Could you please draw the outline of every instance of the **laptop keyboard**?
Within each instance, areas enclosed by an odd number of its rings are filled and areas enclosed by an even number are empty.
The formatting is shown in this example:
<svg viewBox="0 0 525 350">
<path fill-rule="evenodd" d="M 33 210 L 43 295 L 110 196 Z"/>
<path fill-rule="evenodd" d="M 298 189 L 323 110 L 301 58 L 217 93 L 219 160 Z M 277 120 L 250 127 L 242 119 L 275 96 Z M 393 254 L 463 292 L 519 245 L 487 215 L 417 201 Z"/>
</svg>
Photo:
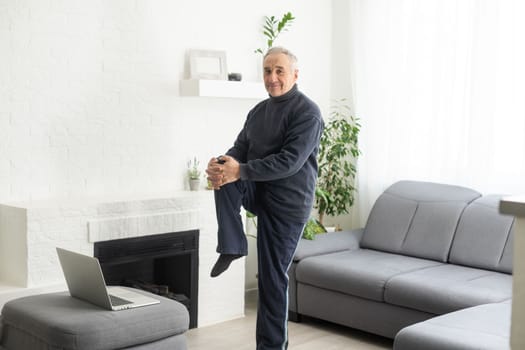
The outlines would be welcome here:
<svg viewBox="0 0 525 350">
<path fill-rule="evenodd" d="M 131 304 L 131 302 L 127 300 L 120 298 L 110 294 L 109 296 L 112 304 L 114 306 L 118 306 L 122 305 Z"/>
</svg>

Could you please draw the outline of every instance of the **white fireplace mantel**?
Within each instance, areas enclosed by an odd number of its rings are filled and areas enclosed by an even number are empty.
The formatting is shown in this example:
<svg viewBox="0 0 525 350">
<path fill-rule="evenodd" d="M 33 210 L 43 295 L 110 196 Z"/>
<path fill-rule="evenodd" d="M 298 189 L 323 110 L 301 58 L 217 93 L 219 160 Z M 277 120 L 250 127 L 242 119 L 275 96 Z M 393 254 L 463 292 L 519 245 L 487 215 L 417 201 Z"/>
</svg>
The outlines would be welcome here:
<svg viewBox="0 0 525 350">
<path fill-rule="evenodd" d="M 93 246 L 95 242 L 109 240 L 196 229 L 200 230 L 199 245 L 199 283 L 198 312 L 199 326 L 211 324 L 244 316 L 244 259 L 232 265 L 228 272 L 215 279 L 209 277 L 210 271 L 217 257 L 216 248 L 216 235 L 217 229 L 212 191 L 182 191 L 161 196 L 142 196 L 138 198 L 91 198 L 0 204 L 0 307 L 7 301 L 20 296 L 65 289 L 65 284 L 56 253 L 57 246 L 93 256 Z"/>
</svg>

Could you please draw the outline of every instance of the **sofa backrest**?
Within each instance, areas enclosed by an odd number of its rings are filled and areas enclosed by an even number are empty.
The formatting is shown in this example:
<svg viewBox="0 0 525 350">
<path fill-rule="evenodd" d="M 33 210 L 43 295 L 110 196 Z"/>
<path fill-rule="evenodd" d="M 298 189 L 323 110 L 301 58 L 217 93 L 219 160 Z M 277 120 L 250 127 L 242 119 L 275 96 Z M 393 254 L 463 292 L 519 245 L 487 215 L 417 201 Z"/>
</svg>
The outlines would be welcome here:
<svg viewBox="0 0 525 350">
<path fill-rule="evenodd" d="M 384 191 L 375 202 L 366 224 L 361 243 L 361 247 L 446 262 L 452 241 L 455 232 L 461 215 L 466 206 L 475 199 L 482 195 L 476 191 L 464 187 L 426 182 L 410 181 L 400 181 L 392 185 Z"/>
<path fill-rule="evenodd" d="M 499 202 L 502 196 L 498 195 L 487 195 L 473 201 L 465 210 L 461 217 L 450 251 L 449 262 L 456 264 L 463 265 L 508 273 L 512 273 L 513 229 L 514 221 L 514 217 L 509 215 L 504 215 L 499 213 Z"/>
</svg>

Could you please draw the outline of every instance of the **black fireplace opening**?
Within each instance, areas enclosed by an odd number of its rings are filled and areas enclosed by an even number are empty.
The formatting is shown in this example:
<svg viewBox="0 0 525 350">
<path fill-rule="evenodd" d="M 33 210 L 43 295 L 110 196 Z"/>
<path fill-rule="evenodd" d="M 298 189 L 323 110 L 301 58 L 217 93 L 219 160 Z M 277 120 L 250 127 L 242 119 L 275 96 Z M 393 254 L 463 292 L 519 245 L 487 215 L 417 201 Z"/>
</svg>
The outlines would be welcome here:
<svg viewBox="0 0 525 350">
<path fill-rule="evenodd" d="M 197 328 L 198 296 L 198 247 L 199 231 L 195 230 L 168 233 L 98 242 L 94 243 L 94 255 L 99 261 L 107 285 L 114 285 L 127 286 L 144 290 L 181 302 L 187 307 L 190 317 L 190 328 Z"/>
</svg>

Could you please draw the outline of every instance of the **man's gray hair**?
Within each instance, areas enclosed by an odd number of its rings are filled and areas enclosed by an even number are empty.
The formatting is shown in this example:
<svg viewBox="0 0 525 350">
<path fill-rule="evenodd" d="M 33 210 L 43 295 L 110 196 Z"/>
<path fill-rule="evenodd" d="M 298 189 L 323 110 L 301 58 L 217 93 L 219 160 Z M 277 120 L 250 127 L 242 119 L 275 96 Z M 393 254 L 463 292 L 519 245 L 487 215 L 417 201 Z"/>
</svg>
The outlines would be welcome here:
<svg viewBox="0 0 525 350">
<path fill-rule="evenodd" d="M 296 56 L 289 50 L 283 47 L 275 46 L 277 47 L 273 47 L 269 48 L 263 58 L 263 62 L 269 54 L 282 54 L 287 55 L 290 61 L 292 70 L 298 69 L 298 61 Z"/>
</svg>

